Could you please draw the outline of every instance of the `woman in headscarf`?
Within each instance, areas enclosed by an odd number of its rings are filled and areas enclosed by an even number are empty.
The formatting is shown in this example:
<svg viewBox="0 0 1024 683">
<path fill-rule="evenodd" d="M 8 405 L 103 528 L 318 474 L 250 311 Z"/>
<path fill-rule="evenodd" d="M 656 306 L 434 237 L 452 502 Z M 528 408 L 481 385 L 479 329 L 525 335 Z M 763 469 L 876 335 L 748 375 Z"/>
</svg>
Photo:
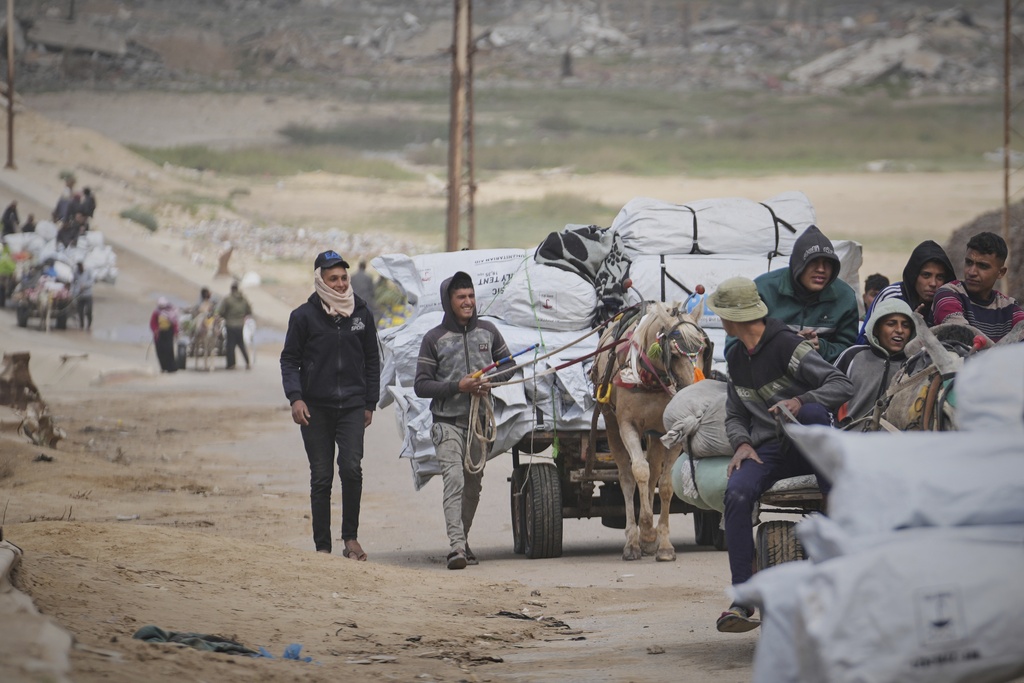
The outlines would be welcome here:
<svg viewBox="0 0 1024 683">
<path fill-rule="evenodd" d="M 177 370 L 174 351 L 174 342 L 178 332 L 178 312 L 175 306 L 165 297 L 160 297 L 150 319 L 150 328 L 152 332 L 157 356 L 162 372 L 172 373 Z"/>
</svg>

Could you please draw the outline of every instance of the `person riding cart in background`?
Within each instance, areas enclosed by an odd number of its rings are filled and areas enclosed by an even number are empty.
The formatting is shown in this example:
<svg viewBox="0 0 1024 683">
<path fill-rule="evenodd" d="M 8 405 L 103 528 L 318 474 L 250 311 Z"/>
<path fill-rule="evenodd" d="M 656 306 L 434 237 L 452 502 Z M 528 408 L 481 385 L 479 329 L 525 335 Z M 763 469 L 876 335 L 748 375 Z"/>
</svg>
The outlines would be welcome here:
<svg viewBox="0 0 1024 683">
<path fill-rule="evenodd" d="M 842 353 L 836 363 L 836 367 L 850 378 L 853 384 L 854 394 L 839 416 L 841 422 L 850 422 L 858 420 L 871 414 L 878 399 L 884 396 L 906 358 L 905 347 L 917 334 L 910 307 L 903 299 L 891 298 L 878 303 L 866 324 L 870 331 L 869 344 L 853 346 Z"/>
<path fill-rule="evenodd" d="M 363 457 L 365 429 L 370 425 L 379 398 L 380 362 L 376 329 L 367 305 L 350 287 L 347 262 L 335 251 L 324 251 L 314 261 L 314 293 L 291 313 L 280 361 L 284 391 L 291 405 L 292 420 L 299 425 L 310 468 L 310 496 L 313 540 L 317 552 L 330 554 L 332 550 L 331 523 L 331 495 L 336 454 L 342 494 L 342 556 L 363 562 L 368 558 L 358 540 L 362 484 L 361 461 Z"/>
<path fill-rule="evenodd" d="M 814 473 L 813 468 L 786 438 L 780 439 L 776 420 L 787 410 L 802 424 L 832 425 L 832 413 L 853 396 L 853 386 L 850 380 L 820 356 L 810 339 L 803 338 L 781 321 L 768 317 L 769 311 L 754 282 L 741 276 L 725 280 L 707 300 L 708 307 L 722 319 L 723 328 L 737 341 L 726 352 L 729 374 L 726 404 L 726 432 L 734 455 L 727 468 L 724 520 L 733 585 L 745 583 L 753 574 L 754 549 L 752 515 L 755 505 L 763 493 L 781 479 Z M 723 632 L 746 632 L 760 625 L 751 608 L 734 603 L 717 619 L 716 628 Z M 827 483 L 818 477 L 823 496 L 827 495 Z"/>
<path fill-rule="evenodd" d="M 795 241 L 788 267 L 763 274 L 755 280 L 758 292 L 768 309 L 768 315 L 783 322 L 809 342 L 822 358 L 831 363 L 856 340 L 859 315 L 856 293 L 848 284 L 839 279 L 840 262 L 831 242 L 817 227 L 812 225 Z"/>
<path fill-rule="evenodd" d="M 1018 324 L 1024 321 L 1024 311 L 1016 300 L 994 289 L 995 285 L 1006 273 L 1007 246 L 1002 237 L 990 232 L 982 232 L 973 236 L 967 244 L 963 280 L 955 280 L 945 284 L 937 290 L 933 304 L 933 317 L 936 325 L 947 322 L 971 325 L 979 330 L 993 342 L 998 342 Z"/>
<path fill-rule="evenodd" d="M 955 271 L 943 248 L 932 240 L 926 240 L 915 247 L 903 271 L 903 279 L 880 290 L 872 305 L 877 305 L 884 301 L 895 298 L 905 301 L 911 309 L 921 315 L 929 326 L 933 326 L 932 306 L 936 291 L 944 284 L 955 280 Z M 857 340 L 858 345 L 868 344 L 867 323 L 873 311 L 870 306 L 866 312 L 864 324 L 860 328 Z"/>
<path fill-rule="evenodd" d="M 450 551 L 447 557 L 447 569 L 457 570 L 479 562 L 468 544 L 468 536 L 480 498 L 483 470 L 467 471 L 466 458 L 485 459 L 488 453 L 467 453 L 467 441 L 471 415 L 471 395 L 490 402 L 490 380 L 502 381 L 510 377 L 514 369 L 491 378 L 474 375 L 478 371 L 511 354 L 502 336 L 493 324 L 478 318 L 473 281 L 467 273 L 459 271 L 441 283 L 440 294 L 444 315 L 441 324 L 426 333 L 420 347 L 414 389 L 417 396 L 431 399 L 430 408 L 433 419 L 431 437 L 441 469 L 444 487 L 443 506 Z M 480 445 L 475 438 L 470 443 Z"/>
</svg>

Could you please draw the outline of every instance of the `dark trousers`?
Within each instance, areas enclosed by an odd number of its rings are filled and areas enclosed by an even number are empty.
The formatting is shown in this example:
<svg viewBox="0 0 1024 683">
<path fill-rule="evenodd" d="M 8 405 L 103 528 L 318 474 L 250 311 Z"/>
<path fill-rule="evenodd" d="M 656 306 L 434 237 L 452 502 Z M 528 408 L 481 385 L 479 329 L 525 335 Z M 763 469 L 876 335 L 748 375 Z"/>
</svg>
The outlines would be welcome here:
<svg viewBox="0 0 1024 683">
<path fill-rule="evenodd" d="M 93 304 L 93 300 L 91 295 L 79 295 L 77 298 L 77 310 L 80 329 L 86 329 L 91 328 Z"/>
<path fill-rule="evenodd" d="M 176 372 L 177 368 L 174 352 L 174 334 L 173 330 L 161 330 L 158 333 L 155 343 L 156 354 L 162 371 L 171 373 Z"/>
<path fill-rule="evenodd" d="M 781 479 L 815 473 L 811 465 L 788 440 L 772 440 L 762 444 L 755 449 L 763 464 L 747 458 L 728 480 L 724 501 L 725 507 L 725 530 L 733 585 L 743 583 L 753 575 L 754 548 L 752 516 L 755 504 L 764 492 Z M 803 406 L 797 416 L 800 423 L 806 425 L 832 425 L 831 415 L 822 405 L 811 403 Z M 818 483 L 823 495 L 828 494 L 828 482 L 819 476 Z"/>
<path fill-rule="evenodd" d="M 300 427 L 310 466 L 311 477 L 310 481 L 313 536 L 316 549 L 330 551 L 332 547 L 331 528 L 331 494 L 334 475 L 333 471 L 336 452 L 342 495 L 342 518 L 341 539 L 346 540 L 357 539 L 362 486 L 361 462 L 363 454 L 364 429 L 364 408 L 340 409 L 309 406 L 309 426 Z"/>
<path fill-rule="evenodd" d="M 250 364 L 249 357 L 244 343 L 243 332 L 243 327 L 238 327 L 228 326 L 226 329 L 226 359 L 228 368 L 233 368 L 236 363 L 235 348 L 238 347 L 245 361 L 247 368 Z"/>
</svg>

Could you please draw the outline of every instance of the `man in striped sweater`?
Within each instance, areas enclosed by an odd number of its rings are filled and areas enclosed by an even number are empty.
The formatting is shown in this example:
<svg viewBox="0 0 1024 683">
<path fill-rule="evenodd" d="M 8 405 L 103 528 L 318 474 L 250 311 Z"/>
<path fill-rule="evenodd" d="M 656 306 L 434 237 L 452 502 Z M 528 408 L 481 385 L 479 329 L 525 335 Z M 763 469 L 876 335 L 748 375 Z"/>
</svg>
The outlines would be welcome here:
<svg viewBox="0 0 1024 683">
<path fill-rule="evenodd" d="M 944 285 L 937 290 L 933 304 L 933 318 L 936 325 L 946 322 L 951 322 L 970 325 L 978 329 L 994 342 L 998 342 L 1018 324 L 1024 321 L 1024 309 L 1013 299 L 994 289 L 996 282 L 1005 275 L 1007 269 L 1005 263 L 1008 253 L 1007 245 L 1001 237 L 991 232 L 982 232 L 973 236 L 967 245 L 963 280 L 955 280 Z"/>
</svg>

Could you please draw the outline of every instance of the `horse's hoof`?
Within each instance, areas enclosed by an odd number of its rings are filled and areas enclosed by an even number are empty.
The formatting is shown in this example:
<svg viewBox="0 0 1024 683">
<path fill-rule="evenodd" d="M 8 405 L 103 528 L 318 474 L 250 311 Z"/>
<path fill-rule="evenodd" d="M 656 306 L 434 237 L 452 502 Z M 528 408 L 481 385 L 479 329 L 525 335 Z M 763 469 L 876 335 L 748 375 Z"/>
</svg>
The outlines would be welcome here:
<svg viewBox="0 0 1024 683">
<path fill-rule="evenodd" d="M 622 559 L 625 561 L 629 561 L 640 560 L 642 557 L 642 553 L 639 547 L 626 547 L 623 552 Z"/>
<path fill-rule="evenodd" d="M 676 560 L 676 555 L 674 550 L 670 550 L 662 549 L 657 552 L 655 557 L 656 561 L 661 562 L 671 562 Z"/>
<path fill-rule="evenodd" d="M 655 555 L 658 550 L 657 541 L 646 542 L 642 541 L 641 544 L 642 554 L 648 556 Z"/>
</svg>

